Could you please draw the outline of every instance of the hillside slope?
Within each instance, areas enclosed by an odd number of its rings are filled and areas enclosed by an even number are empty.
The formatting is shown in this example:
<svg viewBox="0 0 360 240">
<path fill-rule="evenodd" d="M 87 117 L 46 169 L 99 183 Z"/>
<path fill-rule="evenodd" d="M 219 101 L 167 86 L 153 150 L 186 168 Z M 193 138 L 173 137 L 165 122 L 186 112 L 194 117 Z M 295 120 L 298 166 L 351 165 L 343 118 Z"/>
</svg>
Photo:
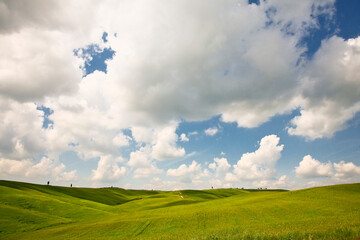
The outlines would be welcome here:
<svg viewBox="0 0 360 240">
<path fill-rule="evenodd" d="M 0 181 L 0 239 L 279 239 L 358 239 L 360 235 L 360 184 L 351 184 L 330 186 L 293 191 L 256 191 L 233 189 L 162 191 L 125 190 L 118 188 L 70 188 L 6 181 Z"/>
</svg>

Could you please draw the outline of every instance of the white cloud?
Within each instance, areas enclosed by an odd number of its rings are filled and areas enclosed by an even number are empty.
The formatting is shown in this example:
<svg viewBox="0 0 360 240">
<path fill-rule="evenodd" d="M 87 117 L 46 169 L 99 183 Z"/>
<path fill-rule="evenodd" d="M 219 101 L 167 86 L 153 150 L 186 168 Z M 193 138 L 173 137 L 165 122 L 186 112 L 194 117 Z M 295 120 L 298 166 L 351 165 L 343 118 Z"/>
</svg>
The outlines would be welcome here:
<svg viewBox="0 0 360 240">
<path fill-rule="evenodd" d="M 145 146 L 147 147 L 142 147 L 138 150 L 130 153 L 130 159 L 127 163 L 128 166 L 136 168 L 133 173 L 133 178 L 138 179 L 147 178 L 153 175 L 157 175 L 163 172 L 163 170 L 157 168 L 155 163 L 153 159 L 151 157 L 151 147 L 149 146 Z"/>
<path fill-rule="evenodd" d="M 295 169 L 296 175 L 299 178 L 309 178 L 324 177 L 328 177 L 333 176 L 333 170 L 332 165 L 329 161 L 329 163 L 322 163 L 315 159 L 310 155 L 306 155 L 303 159 Z"/>
<path fill-rule="evenodd" d="M 279 188 L 290 189 L 288 188 L 292 189 L 296 184 L 295 181 L 294 181 L 289 177 L 286 175 L 282 175 L 278 180 L 274 182 L 271 186 L 275 188 Z"/>
<path fill-rule="evenodd" d="M 73 170 L 69 172 L 63 172 L 58 178 L 57 176 L 57 180 L 61 181 L 65 181 L 69 182 L 72 181 L 76 181 L 78 179 L 77 175 L 77 171 L 75 170 Z"/>
<path fill-rule="evenodd" d="M 114 145 L 120 147 L 124 146 L 128 146 L 131 139 L 129 136 L 125 135 L 124 134 L 120 132 L 119 134 L 114 137 L 112 141 Z"/>
<path fill-rule="evenodd" d="M 356 166 L 354 163 L 350 162 L 347 163 L 343 161 L 338 162 L 340 163 L 334 163 L 334 168 L 336 172 L 334 176 L 335 179 L 342 180 L 348 180 L 348 179 L 360 177 L 360 166 Z"/>
<path fill-rule="evenodd" d="M 0 95 L 0 133 L 1 131 L 0 140 L 0 157 L 20 160 L 26 158 L 31 158 L 35 155 L 44 151 L 45 151 L 44 140 L 46 130 L 42 129 L 43 121 L 43 112 L 36 109 L 38 107 L 33 103 L 20 104 L 14 101 L 3 99 Z"/>
<path fill-rule="evenodd" d="M 187 1 L 180 4 L 166 4 L 161 7 L 167 9 L 167 13 L 160 16 L 156 14 L 157 10 L 155 3 L 145 8 L 153 10 L 144 12 L 143 17 L 132 23 L 131 28 L 122 25 L 122 21 L 118 21 L 118 27 L 135 33 L 125 38 L 117 38 L 110 42 L 115 51 L 122 53 L 109 62 L 109 75 L 117 79 L 119 84 L 127 90 L 120 94 L 127 99 L 128 109 L 135 109 L 139 115 L 149 122 L 161 122 L 168 119 L 181 118 L 188 120 L 203 120 L 217 114 L 224 114 L 224 121 L 245 121 L 240 126 L 251 126 L 255 117 L 257 125 L 267 120 L 276 113 L 294 108 L 288 104 L 297 81 L 289 81 L 294 73 L 297 60 L 301 53 L 296 47 L 297 39 L 283 33 L 280 26 L 275 26 L 270 30 L 263 27 L 267 19 L 264 7 L 251 6 L 244 2 L 240 4 L 233 2 L 220 3 L 212 2 L 199 2 L 196 6 Z M 151 31 L 133 31 L 148 25 L 149 21 L 155 26 L 159 26 Z M 191 23 L 184 30 L 183 18 L 184 14 Z M 124 12 L 121 18 L 125 20 L 132 17 L 130 13 Z M 204 30 L 201 22 L 207 22 L 209 27 Z M 252 16 L 257 16 L 250 24 L 247 20 Z M 255 116 L 254 118 L 245 118 L 246 113 Z M 194 12 L 189 13 L 186 9 L 191 6 Z M 164 25 L 159 25 L 157 21 L 168 23 Z M 135 5 L 142 11 L 144 6 Z M 153 55 L 153 49 L 157 49 L 157 54 Z M 238 108 L 241 104 L 249 107 Z M 276 89 L 266 87 L 276 85 Z M 153 57 L 152 63 L 146 60 Z M 213 17 L 222 15 L 221 19 Z M 155 37 L 157 41 L 149 41 Z M 228 22 L 236 23 L 229 26 Z M 266 109 L 268 114 L 262 114 Z M 190 36 L 197 36 L 196 40 Z M 253 82 L 257 83 L 255 88 Z"/>
<path fill-rule="evenodd" d="M 267 180 L 275 177 L 276 173 L 276 169 L 275 166 L 277 162 L 281 157 L 281 153 L 284 145 L 279 145 L 280 138 L 275 135 L 269 135 L 262 138 L 260 142 L 259 147 L 255 152 L 247 153 L 243 154 L 241 158 L 234 167 L 234 174 L 236 178 L 246 180 L 253 180 L 258 179 Z M 234 180 L 234 175 L 229 175 L 226 177 L 230 180 Z"/>
<path fill-rule="evenodd" d="M 218 132 L 218 128 L 214 127 L 215 128 L 209 128 L 205 130 L 204 129 L 205 134 L 209 136 L 213 136 Z"/>
<path fill-rule="evenodd" d="M 54 178 L 58 181 L 72 181 L 77 180 L 76 169 L 69 172 L 64 171 L 66 168 L 64 164 L 52 160 L 44 156 L 38 163 L 34 163 L 34 162 L 28 159 L 22 160 L 18 160 L 6 159 L 0 158 L 0 175 L 4 177 L 10 176 L 14 176 L 23 177 L 27 179 L 37 179 L 46 177 L 47 178 Z"/>
<path fill-rule="evenodd" d="M 238 177 L 232 173 L 231 172 L 228 172 L 227 174 L 226 172 L 225 179 L 228 183 L 229 182 L 238 182 L 240 181 Z"/>
<path fill-rule="evenodd" d="M 290 22 L 299 28 L 309 27 L 315 20 L 310 18 L 313 10 L 308 6 L 326 5 L 326 1 L 318 2 L 295 3 L 283 5 L 276 1 L 263 2 L 260 6 L 248 5 L 245 1 L 239 4 L 233 2 L 217 3 L 200 2 L 195 5 L 189 1 L 181 3 L 167 3 L 160 8 L 167 9 L 166 14 L 158 14 L 157 1 L 147 4 L 136 2 L 131 4 L 110 2 L 86 4 L 89 8 L 78 8 L 87 1 L 79 3 L 50 1 L 46 3 L 47 22 L 33 14 L 44 7 L 42 1 L 35 1 L 29 9 L 20 4 L 3 3 L 3 8 L 5 19 L 1 28 L 8 33 L 1 35 L 7 54 L 3 55 L 0 62 L 5 70 L 0 76 L 3 88 L 0 94 L 21 101 L 33 101 L 42 99 L 56 111 L 52 117 L 55 123 L 53 131 L 46 138 L 51 151 L 65 151 L 70 141 L 78 144 L 77 150 L 85 159 L 103 154 L 116 154 L 116 145 L 127 143 L 118 141 L 115 134 L 125 128 L 131 127 L 135 141 L 152 142 L 152 132 L 136 131 L 137 126 L 158 126 L 180 118 L 191 120 L 203 120 L 220 113 L 224 121 L 237 121 L 239 126 L 252 127 L 257 126 L 274 115 L 293 109 L 297 104 L 292 101 L 296 82 L 288 81 L 296 72 L 295 64 L 302 51 L 296 48 L 296 43 L 300 36 L 291 37 L 280 30 Z M 119 53 L 108 64 L 108 73 L 104 74 L 97 71 L 83 79 L 77 65 L 84 63 L 73 56 L 73 50 L 91 43 L 101 44 L 100 36 L 105 27 L 109 33 L 107 45 Z M 176 148 L 154 143 L 154 157 L 164 158 L 184 155 L 182 148 Z M 277 7 L 279 11 L 272 16 L 280 24 L 269 29 L 263 27 L 267 20 L 266 11 L 270 7 Z M 128 32 L 125 38 L 113 37 L 115 33 Z M 302 8 L 303 12 L 289 15 L 290 10 Z M 184 29 L 184 15 L 191 24 Z M 133 8 L 142 18 L 133 15 L 129 8 Z M 202 22 L 208 22 L 209 29 L 204 30 Z M 147 26 L 159 26 L 149 32 Z M 255 15 L 251 24 L 246 20 Z M 193 13 L 186 10 L 191 6 Z M 22 70 L 20 75 L 15 66 Z M 87 129 L 94 129 L 87 134 Z M 197 35 L 196 41 L 191 37 Z M 37 81 L 26 81 L 30 78 Z M 158 54 L 153 54 L 154 48 Z"/>
<path fill-rule="evenodd" d="M 272 0 L 270 1 L 262 2 L 264 8 L 270 9 L 271 7 L 276 9 L 276 13 L 269 12 L 269 16 L 273 22 L 277 22 L 286 27 L 286 30 L 295 34 L 303 34 L 305 29 L 313 27 L 317 27 L 319 23 L 317 23 L 315 17 L 321 14 L 327 14 L 331 16 L 333 15 L 335 11 L 334 5 L 335 0 L 322 0 L 316 1 L 310 0 L 306 0 L 294 2 L 284 2 L 280 0 Z"/>
<path fill-rule="evenodd" d="M 187 134 L 183 133 L 180 135 L 180 141 L 184 142 L 188 142 L 189 140 L 189 138 L 185 135 Z"/>
<path fill-rule="evenodd" d="M 143 147 L 136 151 L 130 153 L 130 159 L 127 163 L 128 166 L 133 167 L 150 167 L 152 163 L 150 156 L 151 152 L 149 151 L 152 150 L 148 147 Z"/>
<path fill-rule="evenodd" d="M 33 165 L 32 161 L 27 159 L 20 161 L 8 159 L 5 159 L 1 158 L 0 161 L 0 171 L 1 175 L 13 175 L 17 176 L 22 175 L 26 175 L 26 171 L 33 166 Z"/>
<path fill-rule="evenodd" d="M 146 189 L 152 189 L 156 190 L 158 189 L 174 191 L 184 189 L 200 189 L 209 188 L 208 184 L 201 181 L 195 180 L 190 183 L 186 183 L 177 181 L 165 181 L 158 177 L 154 177 L 150 182 L 150 183 L 145 184 L 144 187 Z"/>
<path fill-rule="evenodd" d="M 155 178 L 151 179 L 150 183 L 149 183 L 144 186 L 146 190 L 147 189 L 152 189 L 156 190 L 161 189 L 170 190 L 174 190 L 178 184 L 176 181 L 164 181 L 158 177 L 153 177 Z"/>
<path fill-rule="evenodd" d="M 334 133 L 347 127 L 347 123 L 360 109 L 360 81 L 359 83 L 360 75 L 358 69 L 360 69 L 360 38 L 345 40 L 335 36 L 331 38 L 323 41 L 321 47 L 315 55 L 313 60 L 308 65 L 306 74 L 302 81 L 303 97 L 305 100 L 301 110 L 301 115 L 296 117 L 291 122 L 293 126 L 287 130 L 290 135 L 300 135 L 312 140 L 317 138 L 332 137 Z"/>
<path fill-rule="evenodd" d="M 216 170 L 216 166 L 217 166 L 215 162 L 211 163 L 207 166 L 211 169 L 214 170 Z"/>
<path fill-rule="evenodd" d="M 167 126 L 155 132 L 155 136 L 153 140 L 154 144 L 152 148 L 152 157 L 155 159 L 160 160 L 164 160 L 179 157 L 181 157 L 185 155 L 185 149 L 180 147 L 177 147 L 176 144 L 178 139 L 178 135 L 175 133 L 177 125 L 177 124 L 173 123 L 169 126 Z"/>
<path fill-rule="evenodd" d="M 152 140 L 153 136 L 153 132 L 151 128 L 148 128 L 140 126 L 132 126 L 131 130 L 132 132 L 132 136 L 133 136 L 135 141 L 139 143 L 150 143 Z"/>
<path fill-rule="evenodd" d="M 149 167 L 141 168 L 137 168 L 134 172 L 134 176 L 133 176 L 135 179 L 140 178 L 147 178 L 153 175 L 157 175 L 162 173 L 163 171 L 162 169 L 158 169 L 156 166 L 152 165 Z"/>
<path fill-rule="evenodd" d="M 296 176 L 299 178 L 317 178 L 321 177 L 324 179 L 321 181 L 312 181 L 308 183 L 308 186 L 319 186 L 333 184 L 352 182 L 356 182 L 359 181 L 360 175 L 360 166 L 355 165 L 353 162 L 349 162 L 341 161 L 338 163 L 322 163 L 318 160 L 314 159 L 309 155 L 306 155 L 303 159 L 299 164 L 299 166 L 295 167 Z"/>
<path fill-rule="evenodd" d="M 195 161 L 194 161 L 189 165 L 184 164 L 180 165 L 177 169 L 168 169 L 166 175 L 171 177 L 175 177 L 179 179 L 182 182 L 192 182 L 193 180 L 197 180 L 201 178 L 202 177 L 208 176 L 209 173 L 206 171 L 202 171 L 201 165 Z"/>
<path fill-rule="evenodd" d="M 262 181 L 257 181 L 253 182 L 253 186 L 257 188 L 268 188 L 270 186 L 270 182 L 267 180 L 260 180 Z"/>
<path fill-rule="evenodd" d="M 239 179 L 231 173 L 230 174 L 229 170 L 231 167 L 226 158 L 214 158 L 214 162 L 211 163 L 207 166 L 214 172 L 208 174 L 211 178 L 209 182 L 210 182 L 213 187 L 232 187 L 232 183 L 240 181 L 239 180 Z"/>
<path fill-rule="evenodd" d="M 214 158 L 214 162 L 210 164 L 209 163 L 209 168 L 214 170 L 215 172 L 215 177 L 219 179 L 224 179 L 226 174 L 230 168 L 231 166 L 228 162 L 226 158 Z"/>
<path fill-rule="evenodd" d="M 331 13 L 330 1 L 305 1 L 283 4 L 277 0 L 263 2 L 260 6 L 250 5 L 245 1 L 239 3 L 231 2 L 200 2 L 195 5 L 190 1 L 162 4 L 161 9 L 166 9 L 166 14 L 158 14 L 157 0 L 147 5 L 139 2 L 127 3 L 106 2 L 94 4 L 49 1 L 46 4 L 47 21 L 34 14 L 44 7 L 42 1 L 35 1 L 29 9 L 21 4 L 2 3 L 2 8 L 5 18 L 0 29 L 8 34 L 2 34 L 6 53 L 0 61 L 6 70 L 0 78 L 3 82 L 2 95 L 22 101 L 32 101 L 45 98 L 54 103 L 59 101 L 58 96 L 73 94 L 72 102 L 80 104 L 84 111 L 71 113 L 63 111 L 63 105 L 58 110 L 56 120 L 61 114 L 79 121 L 79 113 L 87 120 L 101 116 L 100 121 L 118 125 L 112 131 L 135 126 L 165 124 L 175 119 L 203 120 L 220 113 L 224 121 L 236 121 L 240 127 L 255 127 L 268 120 L 276 114 L 292 110 L 299 105 L 293 99 L 297 99 L 296 82 L 288 79 L 296 79 L 297 71 L 296 63 L 304 49 L 298 48 L 297 42 L 302 36 L 307 34 L 306 29 L 317 24 L 312 16 L 319 14 L 319 5 L 323 12 Z M 108 73 L 101 79 L 95 80 L 90 76 L 81 81 L 81 73 L 77 66 L 82 63 L 73 56 L 72 50 L 93 42 L 101 45 L 100 37 L 105 28 L 109 33 L 107 45 L 112 47 L 118 53 L 108 64 Z M 56 123 L 56 131 L 70 138 L 78 138 L 78 131 L 70 136 Z M 263 27 L 270 17 L 278 24 L 268 28 Z M 296 35 L 292 36 L 284 33 L 283 29 L 291 27 Z M 119 38 L 112 35 L 113 33 L 127 32 L 126 37 Z M 28 62 L 26 56 L 34 56 L 33 52 L 42 54 Z M 100 149 L 91 156 L 112 152 L 108 149 L 103 153 Z M 135 9 L 143 18 L 138 18 L 129 8 Z M 184 15 L 191 24 L 184 28 Z M 269 8 L 276 8 L 272 15 L 267 14 Z M 207 22 L 209 27 L 204 30 L 202 22 Z M 19 75 L 14 66 L 20 68 L 23 74 Z M 148 26 L 158 26 L 150 31 Z M 84 4 L 89 8 L 78 8 Z M 38 81 L 27 81 L 28 77 Z M 16 87 L 28 84 L 26 88 Z M 253 20 L 250 24 L 248 20 L 251 16 Z M 190 6 L 194 11 L 187 11 Z M 182 155 L 181 151 L 174 155 Z M 153 54 L 155 48 L 157 55 Z"/>
<path fill-rule="evenodd" d="M 98 165 L 96 170 L 92 170 L 92 175 L 91 179 L 92 181 L 103 182 L 108 182 L 120 180 L 125 174 L 126 172 L 126 168 L 122 166 L 120 167 L 117 162 L 121 162 L 124 160 L 120 159 L 114 159 L 112 156 L 108 155 L 106 156 L 101 156 L 98 162 Z"/>
<path fill-rule="evenodd" d="M 18 32 L 10 34 L 0 34 L 0 43 L 2 47 L 2 52 L 0 60 L 0 69 L 3 69 L 0 74 L 0 83 L 1 81 L 0 95 L 21 101 L 38 101 L 48 97 L 75 93 L 78 89 L 78 83 L 80 82 L 82 73 L 78 66 L 79 62 L 73 54 L 73 48 L 65 43 L 69 42 L 68 37 L 60 32 L 35 28 L 33 29 L 23 29 Z"/>
</svg>

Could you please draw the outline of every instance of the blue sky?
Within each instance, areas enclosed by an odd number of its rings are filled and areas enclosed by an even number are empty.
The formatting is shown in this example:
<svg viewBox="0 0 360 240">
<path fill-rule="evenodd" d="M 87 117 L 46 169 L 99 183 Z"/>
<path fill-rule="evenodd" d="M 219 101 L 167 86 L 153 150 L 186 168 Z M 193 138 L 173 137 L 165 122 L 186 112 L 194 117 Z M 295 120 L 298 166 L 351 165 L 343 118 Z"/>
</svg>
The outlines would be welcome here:
<svg viewBox="0 0 360 240">
<path fill-rule="evenodd" d="M 332 184 L 360 182 L 360 74 L 360 32 L 359 1 L 308 0 L 307 1 L 211 1 L 166 3 L 159 1 L 106 3 L 87 4 L 79 11 L 79 3 L 48 1 L 23 8 L 16 4 L 5 3 L 8 18 L 0 28 L 0 42 L 4 52 L 0 60 L 0 67 L 7 70 L 0 72 L 0 131 L 0 179 L 45 183 L 49 180 L 54 184 L 92 187 L 113 186 L 128 188 L 163 189 L 170 190 L 182 188 L 200 189 L 214 187 L 282 188 L 295 189 Z"/>
</svg>

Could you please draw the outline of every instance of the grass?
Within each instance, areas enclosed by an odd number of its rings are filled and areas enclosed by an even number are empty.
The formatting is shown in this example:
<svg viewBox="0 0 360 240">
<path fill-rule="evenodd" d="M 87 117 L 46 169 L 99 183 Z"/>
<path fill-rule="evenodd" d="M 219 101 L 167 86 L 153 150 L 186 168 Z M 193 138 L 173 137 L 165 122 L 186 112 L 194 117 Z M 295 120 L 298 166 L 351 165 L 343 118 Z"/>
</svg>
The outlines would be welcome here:
<svg viewBox="0 0 360 240">
<path fill-rule="evenodd" d="M 154 191 L 126 190 L 118 188 L 70 188 L 6 181 L 0 181 L 0 239 L 360 239 L 360 184 L 339 185 L 293 191 L 274 190 L 270 191 L 258 191 L 234 189 L 190 190 L 180 190 L 184 200 L 180 196 L 179 191 Z"/>
</svg>

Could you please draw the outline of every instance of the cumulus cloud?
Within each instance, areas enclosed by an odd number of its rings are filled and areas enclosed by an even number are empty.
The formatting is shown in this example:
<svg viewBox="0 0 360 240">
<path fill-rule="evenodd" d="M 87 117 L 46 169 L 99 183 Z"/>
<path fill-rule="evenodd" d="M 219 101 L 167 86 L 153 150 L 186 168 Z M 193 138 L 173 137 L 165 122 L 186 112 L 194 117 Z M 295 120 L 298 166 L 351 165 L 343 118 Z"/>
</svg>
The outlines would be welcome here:
<svg viewBox="0 0 360 240">
<path fill-rule="evenodd" d="M 262 181 L 257 181 L 253 182 L 253 186 L 257 188 L 268 188 L 270 184 L 271 183 L 267 180 L 260 180 Z"/>
<path fill-rule="evenodd" d="M 304 101 L 300 114 L 291 121 L 292 127 L 287 130 L 290 135 L 297 135 L 304 136 L 310 140 L 326 137 L 332 137 L 334 133 L 347 127 L 347 123 L 360 109 L 360 81 L 360 74 L 358 70 L 360 67 L 360 38 L 345 40 L 335 36 L 331 38 L 323 41 L 321 47 L 315 55 L 313 61 L 310 62 L 307 69 L 306 75 L 302 81 L 302 85 Z"/>
<path fill-rule="evenodd" d="M 37 110 L 37 106 L 33 103 L 20 104 L 12 100 L 3 99 L 0 95 L 0 133 L 1 131 L 0 140 L 0 157 L 14 159 L 18 160 L 27 158 L 31 158 L 45 151 L 45 133 L 47 131 L 42 128 L 43 122 L 43 111 Z"/>
<path fill-rule="evenodd" d="M 345 179 L 360 177 L 360 166 L 356 166 L 354 163 L 350 162 L 347 163 L 343 161 L 338 162 L 340 163 L 334 163 L 334 168 L 336 172 L 334 176 L 336 179 L 340 179 L 347 180 Z"/>
<path fill-rule="evenodd" d="M 133 178 L 137 179 L 142 178 L 147 178 L 153 175 L 157 175 L 163 172 L 163 170 L 157 168 L 154 159 L 152 159 L 151 154 L 151 150 L 152 152 L 151 146 L 145 146 L 147 147 L 142 147 L 138 150 L 130 153 L 130 158 L 128 162 L 126 164 L 131 167 L 136 168 L 133 173 Z"/>
<path fill-rule="evenodd" d="M 201 178 L 209 175 L 209 172 L 205 170 L 203 172 L 201 165 L 195 161 L 191 161 L 193 162 L 189 165 L 183 164 L 178 167 L 179 168 L 173 169 L 168 169 L 166 175 L 171 177 L 175 177 L 179 179 L 182 182 L 192 182 L 193 180 L 197 180 Z"/>
<path fill-rule="evenodd" d="M 120 147 L 124 146 L 128 146 L 129 144 L 130 139 L 131 141 L 131 137 L 128 136 L 123 134 L 121 131 L 120 133 L 116 135 L 113 139 L 113 141 L 112 139 L 114 145 Z"/>
<path fill-rule="evenodd" d="M 65 172 L 64 172 L 57 177 L 56 180 L 63 181 L 68 181 L 68 182 L 77 180 L 78 179 L 77 175 L 77 171 L 75 170 L 71 170 L 73 171 Z"/>
<path fill-rule="evenodd" d="M 218 128 L 214 127 L 215 128 L 209 128 L 205 130 L 204 129 L 205 134 L 209 136 L 213 136 L 218 132 Z"/>
<path fill-rule="evenodd" d="M 149 128 L 141 126 L 132 126 L 131 131 L 132 131 L 132 135 L 134 138 L 136 142 L 141 143 L 151 143 L 152 141 L 153 136 L 153 132 L 151 128 Z"/>
<path fill-rule="evenodd" d="M 175 133 L 176 127 L 177 125 L 173 124 L 171 125 L 166 127 L 159 130 L 159 131 L 155 132 L 154 144 L 152 150 L 152 157 L 155 159 L 160 160 L 164 160 L 172 158 L 180 157 L 185 155 L 185 149 L 180 147 L 177 147 L 176 144 L 178 139 L 178 135 Z"/>
<path fill-rule="evenodd" d="M 128 162 L 127 163 L 128 166 L 133 167 L 150 167 L 152 163 L 150 156 L 151 152 L 149 151 L 152 150 L 148 147 L 143 147 L 138 150 L 130 153 L 130 158 Z"/>
<path fill-rule="evenodd" d="M 189 140 L 189 138 L 185 135 L 187 134 L 183 133 L 180 135 L 180 141 L 184 142 L 188 142 Z"/>
<path fill-rule="evenodd" d="M 295 167 L 296 176 L 299 178 L 318 178 L 322 177 L 324 180 L 320 182 L 314 181 L 309 182 L 309 186 L 316 186 L 332 184 L 350 182 L 356 182 L 360 177 L 360 167 L 351 162 L 340 161 L 339 163 L 334 162 L 322 163 L 314 158 L 310 155 L 306 155 L 303 159 L 299 164 L 299 166 Z"/>
<path fill-rule="evenodd" d="M 212 186 L 215 187 L 232 187 L 232 183 L 239 182 L 239 180 L 235 175 L 228 171 L 231 169 L 231 166 L 226 158 L 214 158 L 214 160 L 212 163 L 208 164 L 208 168 L 212 170 L 209 175 L 210 179 L 209 181 Z"/>
<path fill-rule="evenodd" d="M 150 165 L 149 167 L 141 168 L 137 168 L 134 172 L 134 176 L 133 176 L 135 179 L 140 178 L 147 178 L 154 175 L 157 175 L 163 172 L 163 170 L 162 169 L 158 169 L 155 165 Z"/>
<path fill-rule="evenodd" d="M 214 158 L 214 162 L 209 164 L 209 168 L 215 171 L 215 177 L 219 179 L 224 179 L 226 174 L 230 168 L 231 166 L 228 162 L 226 158 Z"/>
<path fill-rule="evenodd" d="M 24 29 L 19 32 L 11 34 L 0 34 L 0 43 L 3 49 L 0 61 L 0 68 L 3 69 L 0 74 L 0 81 L 1 83 L 0 94 L 9 98 L 25 102 L 27 101 L 42 100 L 46 97 L 75 93 L 78 89 L 78 84 L 81 79 L 81 71 L 78 67 L 79 62 L 73 55 L 71 46 L 67 46 L 64 43 L 68 42 L 68 38 L 61 33 L 53 31 L 44 31 L 37 29 Z"/>
<path fill-rule="evenodd" d="M 171 190 L 180 189 L 179 187 L 179 183 L 175 181 L 165 181 L 158 177 L 155 177 L 149 181 L 151 182 L 144 185 L 146 186 L 143 186 L 147 189 L 160 189 Z"/>
<path fill-rule="evenodd" d="M 284 145 L 279 145 L 280 138 L 275 135 L 269 135 L 262 138 L 260 142 L 259 147 L 256 151 L 248 153 L 243 154 L 241 158 L 234 167 L 233 174 L 228 174 L 227 176 L 228 180 L 237 180 L 235 179 L 250 180 L 261 179 L 266 180 L 274 178 L 276 174 L 276 170 L 275 166 L 277 162 L 281 157 L 281 153 L 283 149 Z"/>
<path fill-rule="evenodd" d="M 92 173 L 91 180 L 99 182 L 108 182 L 120 180 L 125 174 L 127 169 L 123 166 L 119 167 L 118 163 L 124 161 L 121 159 L 114 159 L 112 156 L 108 155 L 106 156 L 101 156 L 98 162 L 97 169 L 93 170 L 92 169 Z"/>
<path fill-rule="evenodd" d="M 0 174 L 3 176 L 15 176 L 24 177 L 30 179 L 37 179 L 46 177 L 49 178 L 51 177 L 56 179 L 58 181 L 72 181 L 77 180 L 76 169 L 68 172 L 65 171 L 66 167 L 63 163 L 59 163 L 50 159 L 44 156 L 38 163 L 34 163 L 34 162 L 28 159 L 22 160 L 18 160 L 6 159 L 0 158 Z"/>
<path fill-rule="evenodd" d="M 3 157 L 0 161 L 1 170 L 0 170 L 2 175 L 22 175 L 22 174 L 26 175 L 26 171 L 33 166 L 33 165 L 32 161 L 27 159 L 19 161 L 15 160 L 7 159 L 3 159 Z"/>
<path fill-rule="evenodd" d="M 272 185 L 272 187 L 277 188 L 283 188 L 287 189 L 291 188 L 290 189 L 294 187 L 295 185 L 296 187 L 296 182 L 292 180 L 289 176 L 285 175 L 282 175 L 280 178 L 275 181 Z"/>
<path fill-rule="evenodd" d="M 296 176 L 299 178 L 309 178 L 324 177 L 328 177 L 333 176 L 333 170 L 332 165 L 329 161 L 329 163 L 322 163 L 319 161 L 315 159 L 310 155 L 306 155 L 303 159 L 299 164 L 299 166 L 295 168 Z"/>
<path fill-rule="evenodd" d="M 154 177 L 154 178 L 150 180 L 150 182 L 144 185 L 145 190 L 146 189 L 161 189 L 173 191 L 192 188 L 193 189 L 203 189 L 208 188 L 210 187 L 208 183 L 200 180 L 195 180 L 190 183 L 191 184 L 177 181 L 173 181 L 163 180 L 162 179 L 158 177 Z"/>
</svg>

